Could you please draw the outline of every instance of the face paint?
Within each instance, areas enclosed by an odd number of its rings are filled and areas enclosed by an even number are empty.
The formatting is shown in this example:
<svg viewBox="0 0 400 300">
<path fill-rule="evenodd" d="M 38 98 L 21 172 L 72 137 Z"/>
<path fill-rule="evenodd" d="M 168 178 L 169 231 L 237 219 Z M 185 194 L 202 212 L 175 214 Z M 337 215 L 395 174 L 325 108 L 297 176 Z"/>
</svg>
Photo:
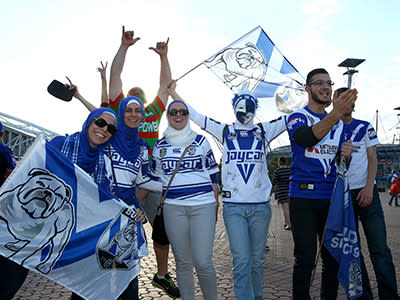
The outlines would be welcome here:
<svg viewBox="0 0 400 300">
<path fill-rule="evenodd" d="M 239 100 L 234 109 L 237 120 L 241 123 L 245 125 L 249 124 L 253 119 L 254 118 L 255 110 L 255 102 L 249 99 L 242 99 L 240 100 Z"/>
</svg>

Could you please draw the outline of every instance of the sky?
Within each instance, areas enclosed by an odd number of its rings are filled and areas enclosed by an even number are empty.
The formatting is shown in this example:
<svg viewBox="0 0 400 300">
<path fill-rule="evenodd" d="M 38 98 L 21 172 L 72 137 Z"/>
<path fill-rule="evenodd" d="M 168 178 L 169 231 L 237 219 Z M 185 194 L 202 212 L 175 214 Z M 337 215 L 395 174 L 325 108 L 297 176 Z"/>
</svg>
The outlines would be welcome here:
<svg viewBox="0 0 400 300">
<path fill-rule="evenodd" d="M 68 0 L 39 0 L 35 1 L 22 0 L 18 1 L 2 1 L 0 12 L 0 83 L 2 87 L 1 112 L 33 123 L 60 134 L 79 131 L 89 111 L 75 98 L 70 102 L 61 101 L 48 94 L 47 87 L 54 78 L 65 83 L 67 75 L 86 99 L 96 105 L 100 104 L 101 86 L 100 75 L 97 71 L 101 61 L 108 61 L 108 72 L 114 56 L 120 44 L 122 25 L 141 39 L 129 49 L 122 77 L 123 89 L 126 93 L 130 87 L 141 86 L 151 101 L 157 93 L 159 81 L 159 56 L 147 48 L 169 38 L 169 57 L 173 78 L 178 78 L 257 26 L 261 26 L 277 47 L 304 77 L 314 68 L 322 67 L 328 70 L 336 88 L 347 85 L 344 73 L 347 69 L 336 66 L 347 58 L 362 58 L 367 60 L 356 68 L 359 72 L 353 77 L 353 85 L 358 91 L 358 98 L 353 116 L 370 122 L 375 126 L 378 109 L 378 137 L 382 143 L 392 143 L 394 138 L 399 136 L 397 111 L 392 109 L 400 106 L 399 96 L 400 78 L 400 47 L 399 30 L 400 0 L 282 0 L 278 1 L 266 0 L 253 1 L 221 0 L 217 1 L 171 0 L 167 1 L 145 0 Z M 223 122 L 233 122 L 234 118 L 231 106 L 232 93 L 205 65 L 201 65 L 177 82 L 177 92 L 200 112 Z M 269 121 L 283 114 L 275 108 L 274 101 L 264 100 L 257 120 Z M 271 144 L 272 148 L 289 144 L 285 132 Z M 163 119 L 161 129 L 165 128 L 167 120 Z"/>
</svg>

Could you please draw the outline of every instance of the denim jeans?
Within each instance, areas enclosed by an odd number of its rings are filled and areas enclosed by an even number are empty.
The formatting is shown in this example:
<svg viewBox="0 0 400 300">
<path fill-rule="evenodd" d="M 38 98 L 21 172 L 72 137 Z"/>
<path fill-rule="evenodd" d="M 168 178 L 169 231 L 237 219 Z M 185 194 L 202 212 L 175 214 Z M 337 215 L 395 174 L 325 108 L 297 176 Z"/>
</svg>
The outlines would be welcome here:
<svg viewBox="0 0 400 300">
<path fill-rule="evenodd" d="M 312 273 L 315 263 L 318 243 L 317 239 L 321 242 L 323 232 L 330 204 L 330 199 L 313 199 L 290 197 L 290 215 L 294 245 L 294 251 L 295 261 L 293 271 L 293 279 L 292 283 L 293 291 L 293 299 L 306 300 L 311 299 L 309 291 Z M 337 273 L 339 266 L 335 259 L 331 256 L 326 248 L 322 246 L 321 250 L 322 266 L 321 286 L 320 299 L 336 299 L 338 286 Z"/>
<path fill-rule="evenodd" d="M 264 261 L 266 239 L 271 218 L 271 208 L 269 203 L 255 204 L 239 204 L 223 203 L 223 216 L 229 239 L 231 252 L 233 257 L 233 279 L 234 289 L 237 299 L 244 300 L 262 299 L 263 295 Z"/>
<path fill-rule="evenodd" d="M 360 220 L 364 231 L 371 259 L 374 269 L 378 287 L 379 298 L 387 300 L 394 299 L 400 299 L 397 290 L 396 272 L 392 260 L 391 252 L 387 244 L 386 235 L 386 228 L 384 216 L 378 192 L 376 186 L 374 186 L 373 197 L 372 203 L 368 206 L 363 208 L 359 207 L 356 198 L 361 189 L 357 189 L 351 190 L 351 196 L 353 200 L 353 205 L 356 218 Z"/>
</svg>

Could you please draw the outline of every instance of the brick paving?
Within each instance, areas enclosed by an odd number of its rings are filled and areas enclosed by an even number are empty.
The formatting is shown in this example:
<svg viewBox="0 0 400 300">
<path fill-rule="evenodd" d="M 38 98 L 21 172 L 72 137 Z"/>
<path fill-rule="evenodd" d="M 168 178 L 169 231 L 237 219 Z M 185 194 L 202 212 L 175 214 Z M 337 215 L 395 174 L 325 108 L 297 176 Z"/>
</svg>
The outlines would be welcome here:
<svg viewBox="0 0 400 300">
<path fill-rule="evenodd" d="M 273 200 L 272 207 L 273 215 L 271 221 L 267 244 L 271 248 L 265 255 L 264 299 L 278 299 L 287 300 L 291 298 L 291 281 L 293 261 L 293 245 L 290 231 L 283 230 L 283 217 L 279 207 Z M 228 241 L 221 214 L 217 223 L 213 257 L 216 269 L 218 284 L 218 299 L 222 300 L 235 299 L 231 277 L 232 265 Z M 71 292 L 67 289 L 31 271 L 24 284 L 15 296 L 13 300 L 27 299 L 31 300 L 38 299 L 42 300 L 51 299 L 69 299 Z M 392 251 L 393 261 L 396 267 L 397 280 L 399 286 L 400 270 L 400 208 L 387 206 L 389 198 L 388 193 L 380 193 L 383 208 L 385 214 L 389 247 Z M 149 238 L 150 255 L 142 260 L 142 270 L 139 278 L 140 298 L 144 300 L 159 299 L 171 299 L 160 290 L 151 285 L 151 280 L 156 270 L 156 262 L 152 246 L 152 242 Z M 377 300 L 377 287 L 374 274 L 367 250 L 363 233 L 361 233 L 361 244 L 369 273 L 374 296 Z M 319 299 L 320 267 L 318 267 L 311 293 L 313 299 Z M 171 274 L 175 279 L 175 269 L 173 256 L 171 252 L 169 262 Z M 196 281 L 196 300 L 203 299 L 197 280 Z M 346 299 L 343 289 L 340 287 L 338 299 Z M 150 225 L 146 225 L 146 232 L 150 237 Z"/>
</svg>

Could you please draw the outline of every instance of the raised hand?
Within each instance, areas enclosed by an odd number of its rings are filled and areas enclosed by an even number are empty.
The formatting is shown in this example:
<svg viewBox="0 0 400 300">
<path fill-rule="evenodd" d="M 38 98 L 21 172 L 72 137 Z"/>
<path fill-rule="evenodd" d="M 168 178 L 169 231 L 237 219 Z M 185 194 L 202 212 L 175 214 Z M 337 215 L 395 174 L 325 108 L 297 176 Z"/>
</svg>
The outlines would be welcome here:
<svg viewBox="0 0 400 300">
<path fill-rule="evenodd" d="M 149 49 L 154 51 L 161 56 L 166 56 L 168 52 L 168 47 L 169 37 L 166 42 L 159 42 L 156 44 L 156 48 L 152 47 L 149 47 Z"/>
<path fill-rule="evenodd" d="M 134 44 L 139 40 L 140 40 L 140 37 L 135 38 L 134 35 L 134 31 L 125 31 L 125 27 L 123 25 L 122 27 L 122 35 L 121 44 L 122 44 L 128 47 L 133 45 Z"/>
<path fill-rule="evenodd" d="M 106 79 L 106 71 L 108 63 L 107 61 L 104 65 L 102 61 L 100 61 L 101 65 L 101 67 L 98 67 L 97 70 L 100 74 L 101 75 L 101 79 L 104 80 Z"/>
</svg>

